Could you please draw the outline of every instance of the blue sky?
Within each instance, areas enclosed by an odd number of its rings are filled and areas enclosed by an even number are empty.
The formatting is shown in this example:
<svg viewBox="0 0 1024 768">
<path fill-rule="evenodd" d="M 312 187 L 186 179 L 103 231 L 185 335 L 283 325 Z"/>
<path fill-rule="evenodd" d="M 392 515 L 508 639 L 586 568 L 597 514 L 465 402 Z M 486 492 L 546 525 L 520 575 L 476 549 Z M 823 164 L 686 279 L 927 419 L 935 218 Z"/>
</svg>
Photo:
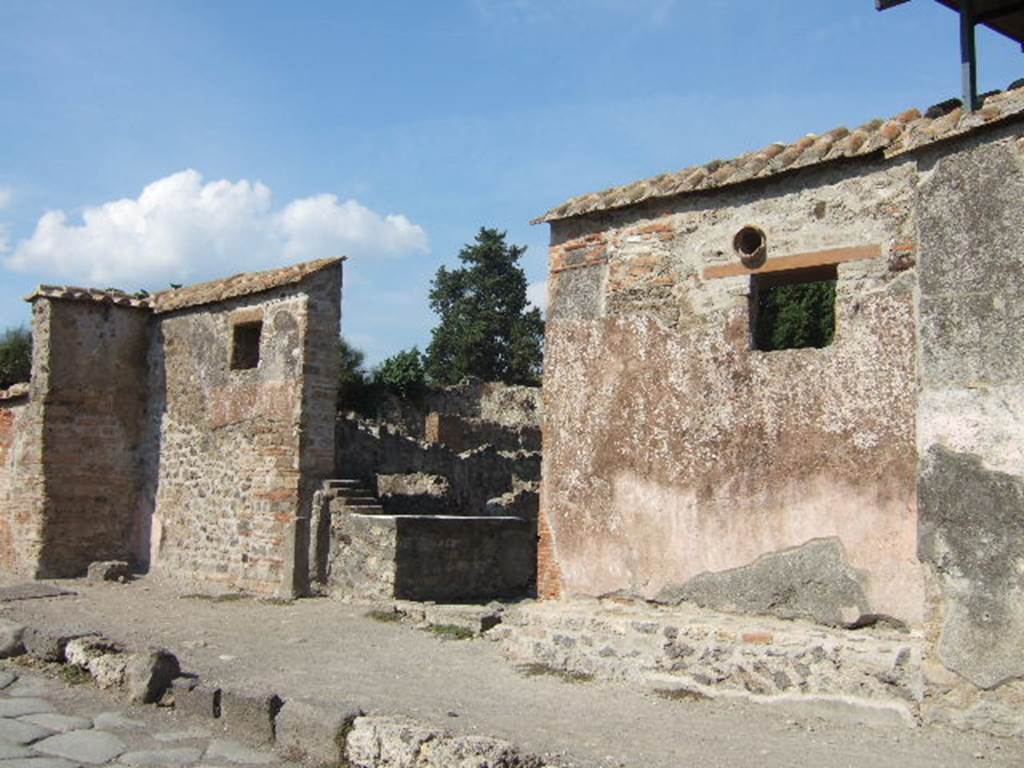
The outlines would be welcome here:
<svg viewBox="0 0 1024 768">
<path fill-rule="evenodd" d="M 878 14 L 871 0 L 341 0 L 332 2 L 247 0 L 103 1 L 0 0 L 0 328 L 28 322 L 28 306 L 20 299 L 41 281 L 152 289 L 339 253 L 348 254 L 342 330 L 375 361 L 413 344 L 426 345 L 434 319 L 425 301 L 431 276 L 485 225 L 508 230 L 510 241 L 529 246 L 523 265 L 538 297 L 546 274 L 547 228 L 527 221 L 571 196 L 844 125 L 850 126 L 959 94 L 957 16 L 931 0 L 921 0 Z M 1024 73 L 1020 47 L 986 30 L 979 30 L 982 89 L 1001 88 Z"/>
</svg>

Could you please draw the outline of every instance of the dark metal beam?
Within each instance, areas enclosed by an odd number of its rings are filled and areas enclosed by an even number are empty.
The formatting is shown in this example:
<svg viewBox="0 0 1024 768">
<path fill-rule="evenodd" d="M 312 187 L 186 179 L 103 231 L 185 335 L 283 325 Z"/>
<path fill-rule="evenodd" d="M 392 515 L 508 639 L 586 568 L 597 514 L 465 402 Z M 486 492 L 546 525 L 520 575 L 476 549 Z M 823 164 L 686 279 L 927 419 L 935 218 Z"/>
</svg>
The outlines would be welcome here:
<svg viewBox="0 0 1024 768">
<path fill-rule="evenodd" d="M 960 0 L 960 36 L 963 103 L 966 109 L 972 111 L 978 108 L 977 87 L 977 61 L 975 39 L 975 29 L 976 21 L 974 11 L 974 0 Z"/>
</svg>

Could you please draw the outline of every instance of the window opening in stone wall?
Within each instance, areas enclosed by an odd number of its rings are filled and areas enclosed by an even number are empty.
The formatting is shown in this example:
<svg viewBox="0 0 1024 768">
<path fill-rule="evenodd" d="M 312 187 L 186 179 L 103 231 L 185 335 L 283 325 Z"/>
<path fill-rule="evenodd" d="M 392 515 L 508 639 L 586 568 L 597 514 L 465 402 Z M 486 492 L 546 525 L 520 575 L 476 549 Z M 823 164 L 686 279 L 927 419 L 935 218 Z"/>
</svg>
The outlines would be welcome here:
<svg viewBox="0 0 1024 768">
<path fill-rule="evenodd" d="M 837 269 L 834 264 L 819 267 L 753 275 L 751 279 L 751 336 L 754 349 L 765 351 L 801 348 L 822 348 L 832 344 L 835 330 L 835 297 Z"/>
<path fill-rule="evenodd" d="M 262 329 L 262 322 L 239 323 L 233 326 L 233 341 L 231 361 L 231 368 L 237 370 L 257 368 L 259 362 L 260 344 Z"/>
</svg>

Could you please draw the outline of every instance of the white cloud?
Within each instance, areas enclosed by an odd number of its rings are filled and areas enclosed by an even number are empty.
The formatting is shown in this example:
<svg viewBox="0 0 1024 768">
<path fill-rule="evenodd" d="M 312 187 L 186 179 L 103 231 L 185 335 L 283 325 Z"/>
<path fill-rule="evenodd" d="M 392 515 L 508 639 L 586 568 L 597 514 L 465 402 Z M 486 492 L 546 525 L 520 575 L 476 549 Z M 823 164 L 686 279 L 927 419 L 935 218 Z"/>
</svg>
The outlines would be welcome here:
<svg viewBox="0 0 1024 768">
<path fill-rule="evenodd" d="M 529 284 L 526 293 L 528 302 L 535 307 L 541 310 L 542 313 L 546 313 L 548 305 L 548 285 L 547 281 L 543 281 Z"/>
<path fill-rule="evenodd" d="M 40 218 L 32 235 L 18 243 L 3 264 L 12 270 L 37 273 L 45 280 L 59 280 L 99 286 L 164 287 L 170 282 L 188 282 L 311 259 L 342 255 L 369 258 L 427 252 L 428 246 L 426 231 L 402 215 L 381 215 L 353 200 L 339 201 L 335 195 L 325 194 L 293 200 L 280 210 L 274 210 L 271 190 L 261 182 L 221 180 L 206 182 L 196 170 L 184 170 L 148 184 L 138 198 L 117 200 L 84 209 L 80 223 L 72 222 L 64 211 L 49 211 Z"/>
<path fill-rule="evenodd" d="M 13 189 L 9 187 L 0 186 L 0 210 L 3 210 L 8 207 L 12 200 L 14 195 Z"/>
</svg>

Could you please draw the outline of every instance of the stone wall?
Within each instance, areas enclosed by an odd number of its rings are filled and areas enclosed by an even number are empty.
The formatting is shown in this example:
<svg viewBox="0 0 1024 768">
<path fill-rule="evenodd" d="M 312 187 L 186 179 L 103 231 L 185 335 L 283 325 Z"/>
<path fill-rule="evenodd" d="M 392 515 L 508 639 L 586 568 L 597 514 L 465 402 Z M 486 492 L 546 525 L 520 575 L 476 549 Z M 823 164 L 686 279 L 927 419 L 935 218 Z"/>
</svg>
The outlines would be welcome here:
<svg viewBox="0 0 1024 768">
<path fill-rule="evenodd" d="M 333 415 L 336 381 L 336 344 L 341 270 L 325 270 L 294 285 L 217 304 L 179 310 L 160 315 L 152 363 L 153 391 L 163 392 L 165 403 L 160 431 L 160 455 L 153 532 L 153 568 L 168 575 L 262 592 L 302 593 L 306 585 L 309 517 L 314 489 L 333 469 Z M 235 325 L 262 321 L 257 368 L 232 369 L 232 336 Z"/>
<path fill-rule="evenodd" d="M 931 717 L 959 723 L 1021 727 L 1024 698 L 1024 570 L 1024 347 L 1024 312 L 1019 301 L 1024 279 L 1024 249 L 1018 228 L 1024 219 L 1024 142 L 1020 128 L 973 140 L 952 151 L 935 151 L 923 157 L 920 196 L 920 340 L 921 388 L 917 410 L 920 509 L 919 554 L 929 571 L 929 630 L 932 647 L 929 706 Z"/>
<path fill-rule="evenodd" d="M 33 375 L 33 397 L 38 398 L 43 418 L 43 470 L 46 479 L 41 548 L 37 576 L 82 576 L 91 561 L 116 559 L 133 560 L 134 527 L 140 515 L 143 482 L 141 449 L 147 404 L 146 377 L 149 314 L 142 310 L 95 302 L 39 298 L 34 305 L 34 346 L 39 348 Z"/>
<path fill-rule="evenodd" d="M 915 163 L 866 161 L 811 170 L 763 184 L 692 195 L 553 223 L 544 389 L 544 458 L 541 504 L 541 593 L 597 595 L 621 590 L 649 597 L 698 577 L 747 566 L 766 553 L 789 551 L 815 538 L 835 538 L 843 552 L 836 579 L 853 579 L 862 598 L 842 607 L 850 612 L 885 614 L 914 625 L 921 622 L 925 580 L 916 555 L 915 335 L 914 218 Z M 768 260 L 854 248 L 861 254 L 837 264 L 836 333 L 831 346 L 766 352 L 751 348 L 751 278 L 740 270 L 731 274 L 733 235 L 751 223 L 768 233 Z M 728 605 L 735 598 L 724 585 L 708 602 Z"/>
<path fill-rule="evenodd" d="M 32 577 L 36 575 L 37 565 L 42 535 L 42 518 L 39 512 L 44 495 L 42 460 L 42 427 L 41 412 L 37 401 L 30 400 L 28 386 L 21 386 L 0 392 L 0 507 L 4 512 L 0 517 L 0 562 L 4 571 L 16 575 Z"/>
</svg>

